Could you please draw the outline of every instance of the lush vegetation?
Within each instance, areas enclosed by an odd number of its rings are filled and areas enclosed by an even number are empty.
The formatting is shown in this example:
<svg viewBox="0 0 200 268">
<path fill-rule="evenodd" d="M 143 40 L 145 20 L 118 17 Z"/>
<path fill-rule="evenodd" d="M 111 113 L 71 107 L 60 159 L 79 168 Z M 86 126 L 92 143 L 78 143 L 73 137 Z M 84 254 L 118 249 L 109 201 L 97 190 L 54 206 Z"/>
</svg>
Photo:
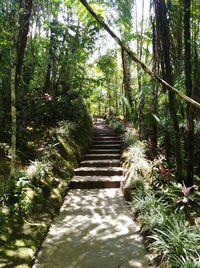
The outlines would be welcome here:
<svg viewBox="0 0 200 268">
<path fill-rule="evenodd" d="M 53 216 L 61 204 L 70 178 L 81 157 L 88 145 L 92 136 L 92 124 L 90 115 L 112 119 L 108 122 L 120 134 L 124 133 L 124 141 L 127 148 L 124 165 L 129 169 L 124 189 L 126 197 L 130 200 L 134 198 L 134 214 L 141 223 L 143 232 L 147 235 L 147 244 L 159 263 L 160 257 L 170 267 L 199 267 L 199 211 L 197 206 L 199 198 L 200 156 L 199 90 L 200 84 L 199 57 L 200 43 L 199 18 L 200 4 L 198 0 L 122 0 L 96 0 L 92 1 L 78 0 L 34 0 L 6 1 L 0 0 L 0 194 L 0 215 L 1 219 L 0 236 L 2 262 L 5 267 L 13 267 L 13 263 L 29 265 Z M 21 253 L 20 248 L 27 248 L 27 254 Z M 127 126 L 133 130 L 126 131 Z M 177 240 L 173 240 L 178 232 Z"/>
<path fill-rule="evenodd" d="M 200 217 L 199 204 L 200 200 L 199 183 L 193 188 L 177 183 L 174 172 L 168 168 L 166 160 L 160 156 L 149 161 L 147 157 L 149 150 L 149 143 L 139 140 L 138 131 L 132 128 L 127 128 L 122 130 L 125 148 L 122 157 L 123 165 L 126 170 L 125 181 L 122 188 L 127 201 L 131 202 L 132 210 L 133 215 L 141 226 L 141 231 L 145 238 L 146 245 L 150 252 L 152 260 L 160 267 L 164 267 L 183 268 L 188 267 L 192 268 L 200 267 L 200 260 L 199 256 L 200 250 L 200 238 L 199 221 Z M 113 119 L 108 122 L 117 132 L 121 129 L 122 123 Z"/>
<path fill-rule="evenodd" d="M 60 207 L 67 192 L 70 179 L 73 175 L 73 171 L 78 165 L 82 155 L 87 149 L 92 137 L 93 131 L 92 123 L 91 119 L 85 110 L 83 103 L 79 100 L 74 107 L 74 113 L 81 109 L 81 116 L 74 121 L 60 121 L 57 127 L 45 129 L 44 133 L 40 133 L 39 147 L 36 160 L 28 162 L 26 166 L 18 167 L 15 178 L 16 182 L 12 189 L 4 177 L 1 181 L 1 209 L 0 214 L 1 218 L 0 241 L 1 266 L 5 267 L 14 267 L 18 265 L 21 267 L 29 267 L 34 259 L 35 255 L 43 240 L 54 216 L 58 213 Z M 39 146 L 33 141 L 31 145 Z M 35 129 L 29 129 L 31 132 Z M 29 139 L 26 143 L 30 143 Z"/>
</svg>

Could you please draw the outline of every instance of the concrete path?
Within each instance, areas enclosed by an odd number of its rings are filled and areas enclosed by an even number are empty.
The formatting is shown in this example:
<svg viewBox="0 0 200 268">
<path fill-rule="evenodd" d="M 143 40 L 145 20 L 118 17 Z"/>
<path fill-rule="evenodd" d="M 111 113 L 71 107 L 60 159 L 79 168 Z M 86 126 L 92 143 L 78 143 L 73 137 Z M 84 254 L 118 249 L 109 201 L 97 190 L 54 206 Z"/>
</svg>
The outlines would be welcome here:
<svg viewBox="0 0 200 268">
<path fill-rule="evenodd" d="M 64 202 L 59 214 L 55 219 L 51 227 L 34 264 L 33 268 L 127 268 L 131 267 L 136 268 L 145 268 L 149 267 L 147 257 L 147 253 L 144 247 L 141 236 L 139 234 L 139 228 L 133 220 L 122 195 L 120 188 L 120 183 L 123 177 L 122 175 L 123 171 L 120 167 L 120 152 L 121 142 L 119 138 L 114 132 L 104 125 L 97 125 L 94 143 L 88 152 L 79 169 L 75 170 L 75 175 L 71 182 L 71 189 L 65 198 Z M 102 151 L 99 153 L 100 147 Z M 108 154 L 106 150 L 110 150 Z"/>
</svg>

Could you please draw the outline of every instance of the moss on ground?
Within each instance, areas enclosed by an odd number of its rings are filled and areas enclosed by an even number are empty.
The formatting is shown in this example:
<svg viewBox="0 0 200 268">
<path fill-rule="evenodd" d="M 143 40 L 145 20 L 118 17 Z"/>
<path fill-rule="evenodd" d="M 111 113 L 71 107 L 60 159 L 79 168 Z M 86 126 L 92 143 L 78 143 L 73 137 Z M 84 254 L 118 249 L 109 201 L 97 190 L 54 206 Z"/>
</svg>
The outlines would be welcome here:
<svg viewBox="0 0 200 268">
<path fill-rule="evenodd" d="M 93 132 L 92 122 L 87 114 L 82 119 L 77 122 L 61 122 L 59 127 L 50 130 L 46 130 L 41 140 L 40 146 L 37 146 L 38 151 L 37 156 L 37 160 L 33 161 L 27 166 L 25 170 L 20 171 L 17 180 L 15 189 L 1 197 L 2 204 L 0 212 L 0 267 L 13 268 L 24 268 L 31 267 L 36 254 L 40 247 L 45 237 L 53 218 L 58 212 L 68 188 L 70 179 L 73 175 L 74 168 L 78 166 L 81 157 L 86 150 L 92 138 Z"/>
</svg>

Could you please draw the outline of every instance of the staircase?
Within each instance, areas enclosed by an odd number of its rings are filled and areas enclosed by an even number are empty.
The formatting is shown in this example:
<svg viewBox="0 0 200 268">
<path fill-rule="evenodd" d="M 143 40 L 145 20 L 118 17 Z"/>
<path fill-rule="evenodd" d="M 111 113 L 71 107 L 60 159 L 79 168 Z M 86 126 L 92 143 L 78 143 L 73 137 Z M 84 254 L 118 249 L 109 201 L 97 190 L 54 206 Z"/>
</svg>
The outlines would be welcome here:
<svg viewBox="0 0 200 268">
<path fill-rule="evenodd" d="M 66 196 L 59 213 L 53 222 L 32 268 L 133 268 L 149 268 L 148 260 L 148 256 L 143 243 L 142 238 L 139 234 L 139 227 L 133 220 L 130 211 L 127 207 L 120 189 L 119 189 L 122 178 L 123 169 L 120 166 L 120 155 L 122 143 L 120 137 L 113 132 L 109 127 L 98 123 L 95 127 L 95 134 L 94 141 L 81 163 L 81 167 L 75 170 L 75 175 L 70 184 L 71 189 Z"/>
<path fill-rule="evenodd" d="M 120 157 L 122 142 L 119 135 L 115 134 L 113 130 L 107 126 L 102 124 L 95 124 L 95 134 L 93 142 L 88 152 L 85 156 L 79 168 L 75 169 L 75 175 L 70 184 L 70 189 L 90 189 L 113 188 L 119 188 L 122 180 L 123 170 L 120 166 Z"/>
</svg>

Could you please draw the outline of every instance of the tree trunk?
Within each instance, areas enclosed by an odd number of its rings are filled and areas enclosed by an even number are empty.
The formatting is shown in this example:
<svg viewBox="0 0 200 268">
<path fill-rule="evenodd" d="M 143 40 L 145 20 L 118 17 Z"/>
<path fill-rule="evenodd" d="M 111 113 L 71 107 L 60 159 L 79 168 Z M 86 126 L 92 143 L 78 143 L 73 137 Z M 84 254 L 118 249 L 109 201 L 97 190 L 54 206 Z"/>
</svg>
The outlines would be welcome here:
<svg viewBox="0 0 200 268">
<path fill-rule="evenodd" d="M 16 52 L 15 48 L 13 44 L 11 44 L 10 53 L 10 64 L 11 68 L 10 79 L 11 101 L 11 118 L 12 124 L 11 129 L 12 133 L 11 138 L 11 164 L 10 177 L 9 188 L 10 186 L 12 187 L 13 186 L 16 172 L 16 63 Z"/>
<path fill-rule="evenodd" d="M 44 93 L 52 93 L 51 86 L 52 88 L 51 83 L 52 66 L 53 58 L 53 35 L 51 27 L 52 28 L 51 26 L 50 28 L 50 32 L 49 43 L 48 58 L 48 62 L 46 72 L 44 88 Z"/>
<path fill-rule="evenodd" d="M 192 75 L 191 54 L 191 44 L 190 23 L 190 12 L 191 0 L 184 0 L 184 34 L 185 56 L 185 81 L 186 93 L 188 97 L 192 97 Z M 188 186 L 192 186 L 193 184 L 193 166 L 194 158 L 193 160 L 194 148 L 194 118 L 193 109 L 192 109 L 190 104 L 188 104 L 187 111 L 187 170 L 186 185 Z"/>
<path fill-rule="evenodd" d="M 150 110 L 151 114 L 150 127 L 150 137 L 152 145 L 152 151 L 155 156 L 157 153 L 157 123 L 154 117 L 156 114 L 157 116 L 157 108 L 158 102 L 157 98 L 158 92 L 158 86 L 156 82 L 152 80 L 151 102 L 151 106 Z M 155 26 L 155 22 L 153 18 L 151 18 L 153 35 L 153 68 L 152 66 L 153 72 L 157 72 L 158 66 L 157 55 L 156 36 Z"/>
<path fill-rule="evenodd" d="M 11 116 L 12 126 L 11 149 L 11 164 L 10 179 L 13 180 L 15 176 L 16 170 L 16 135 L 17 131 L 16 130 L 17 126 L 16 109 L 16 93 L 19 86 L 20 77 L 22 68 L 25 50 L 27 42 L 27 38 L 29 30 L 29 21 L 31 16 L 32 8 L 32 0 L 26 0 L 22 3 L 21 7 L 20 11 L 21 11 L 19 19 L 19 30 L 18 43 L 16 48 L 15 50 L 15 46 L 14 41 L 11 41 L 10 59 L 11 73 L 11 80 L 10 84 L 11 94 Z"/>
<path fill-rule="evenodd" d="M 142 69 L 138 64 L 137 66 L 137 71 L 138 89 L 138 110 L 137 114 L 138 122 L 138 129 L 139 137 L 142 138 L 142 125 L 143 117 L 144 101 L 144 97 L 142 91 L 142 72 L 141 74 Z M 143 30 L 144 12 L 144 0 L 142 0 L 142 18 L 141 25 L 140 40 L 137 39 L 137 56 L 141 62 L 142 57 L 143 39 Z M 136 31 L 139 36 L 138 26 L 137 15 L 137 5 L 136 8 Z"/>
<path fill-rule="evenodd" d="M 170 59 L 170 50 L 169 27 L 169 23 L 167 17 L 167 12 L 166 5 L 164 0 L 155 0 L 155 4 L 156 27 L 158 39 L 160 52 L 161 62 L 162 75 L 165 81 L 166 81 L 171 85 L 173 85 L 172 73 L 172 69 Z M 177 111 L 175 103 L 175 93 L 171 91 L 168 91 L 169 105 L 169 109 L 173 124 L 175 140 L 176 141 L 175 148 L 176 162 L 177 170 L 177 174 L 179 178 L 179 180 L 182 180 L 183 174 L 183 162 L 181 148 L 181 140 L 180 135 L 179 124 L 177 115 Z"/>
<path fill-rule="evenodd" d="M 155 156 L 157 153 L 157 131 L 158 133 L 157 127 L 157 123 L 155 117 L 154 119 L 154 115 L 157 115 L 157 103 L 158 91 L 156 83 L 152 83 L 151 100 L 151 112 L 150 131 L 150 137 L 152 145 L 152 151 Z"/>
<path fill-rule="evenodd" d="M 21 9 L 19 10 L 23 10 L 20 12 L 19 23 L 19 33 L 17 50 L 17 54 L 16 73 L 16 89 L 18 88 L 22 67 L 27 40 L 29 29 L 31 13 L 32 13 L 32 0 L 25 0 L 22 2 Z"/>
<path fill-rule="evenodd" d="M 123 74 L 123 85 L 125 96 L 128 102 L 129 106 L 130 107 L 126 107 L 126 111 L 125 115 L 126 119 L 130 120 L 131 119 L 131 115 L 134 110 L 133 103 L 133 98 L 131 90 L 131 79 L 130 66 L 129 57 L 127 53 L 122 49 L 122 56 Z"/>
</svg>

